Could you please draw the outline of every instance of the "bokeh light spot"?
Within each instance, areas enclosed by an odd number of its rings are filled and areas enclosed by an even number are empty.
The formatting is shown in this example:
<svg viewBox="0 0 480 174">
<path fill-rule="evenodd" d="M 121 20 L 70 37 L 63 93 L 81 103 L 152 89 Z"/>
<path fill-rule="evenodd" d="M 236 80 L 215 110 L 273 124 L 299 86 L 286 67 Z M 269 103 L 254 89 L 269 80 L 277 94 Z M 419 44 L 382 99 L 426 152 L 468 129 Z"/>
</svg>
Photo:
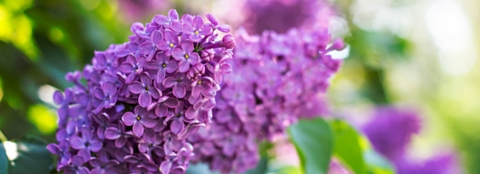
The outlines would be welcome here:
<svg viewBox="0 0 480 174">
<path fill-rule="evenodd" d="M 57 119 L 58 119 L 54 111 L 45 106 L 40 104 L 38 104 L 31 106 L 28 110 L 28 120 L 38 128 L 41 132 L 45 134 L 49 134 L 54 133 L 57 127 Z"/>
</svg>

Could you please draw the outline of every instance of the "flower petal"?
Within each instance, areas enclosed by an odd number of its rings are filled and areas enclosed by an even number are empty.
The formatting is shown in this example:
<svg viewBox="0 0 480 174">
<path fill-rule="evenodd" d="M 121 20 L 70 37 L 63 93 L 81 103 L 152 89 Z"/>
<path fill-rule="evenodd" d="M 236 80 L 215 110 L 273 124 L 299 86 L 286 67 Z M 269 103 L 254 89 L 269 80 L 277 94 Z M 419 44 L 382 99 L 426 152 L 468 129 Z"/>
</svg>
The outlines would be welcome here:
<svg viewBox="0 0 480 174">
<path fill-rule="evenodd" d="M 145 91 L 145 87 L 139 82 L 134 82 L 128 86 L 129 91 L 133 93 L 134 94 L 139 94 L 143 91 Z"/>
<path fill-rule="evenodd" d="M 172 134 L 173 132 L 176 136 L 177 135 L 181 132 L 182 132 L 185 126 L 183 122 L 183 121 L 180 120 L 182 119 L 177 118 L 173 120 L 171 124 L 171 128 Z"/>
<path fill-rule="evenodd" d="M 182 61 L 181 59 L 179 63 L 179 67 L 178 71 L 182 73 L 187 72 L 189 70 L 190 66 L 189 61 L 188 61 L 184 59 Z"/>
<path fill-rule="evenodd" d="M 189 107 L 185 113 L 185 118 L 189 120 L 191 120 L 195 119 L 196 115 L 197 117 L 198 111 L 199 110 L 195 110 L 192 106 L 190 107 Z"/>
<path fill-rule="evenodd" d="M 144 132 L 144 128 L 142 124 L 140 122 L 136 122 L 133 126 L 133 131 L 134 135 L 138 136 L 136 137 L 140 137 L 142 136 Z"/>
<path fill-rule="evenodd" d="M 167 174 L 170 173 L 171 165 L 172 167 L 172 162 L 168 161 L 165 161 L 160 164 L 160 168 L 159 168 L 161 173 L 163 174 Z"/>
<path fill-rule="evenodd" d="M 174 96 L 178 97 L 179 98 L 183 98 L 185 96 L 186 92 L 186 87 L 183 85 L 178 84 L 174 86 L 173 91 Z"/>
<path fill-rule="evenodd" d="M 143 117 L 140 121 L 142 124 L 143 125 L 148 128 L 152 128 L 156 126 L 157 122 L 157 120 L 151 118 L 145 117 Z"/>
<path fill-rule="evenodd" d="M 168 16 L 170 20 L 178 20 L 179 18 L 179 16 L 176 10 L 175 9 L 171 9 L 170 11 L 169 9 Z"/>
<path fill-rule="evenodd" d="M 118 128 L 114 127 L 110 127 L 106 129 L 105 132 L 105 138 L 110 140 L 114 140 L 120 138 L 121 134 L 121 133 Z"/>
<path fill-rule="evenodd" d="M 150 86 L 151 82 L 151 81 L 150 77 L 146 74 L 142 74 L 140 78 L 141 82 L 143 85 L 144 86 Z"/>
<path fill-rule="evenodd" d="M 175 48 L 172 53 L 173 56 L 175 60 L 181 60 L 185 59 L 185 53 L 182 49 L 178 48 Z"/>
<path fill-rule="evenodd" d="M 167 63 L 167 65 L 166 69 L 168 73 L 172 73 L 175 72 L 176 69 L 177 71 L 178 65 L 177 61 L 173 60 L 169 60 Z"/>
<path fill-rule="evenodd" d="M 114 83 L 110 82 L 106 82 L 102 84 L 101 87 L 104 93 L 112 96 L 116 94 L 117 90 L 117 88 Z"/>
<path fill-rule="evenodd" d="M 182 42 L 181 45 L 181 47 L 184 52 L 185 53 L 189 53 L 189 55 L 192 51 L 193 53 L 194 47 L 192 42 Z"/>
<path fill-rule="evenodd" d="M 65 100 L 65 98 L 61 91 L 55 91 L 53 98 L 55 103 L 59 105 L 63 104 Z"/>
<path fill-rule="evenodd" d="M 59 147 L 58 145 L 51 143 L 53 144 L 48 144 L 46 148 L 53 154 L 58 155 L 60 155 L 62 152 Z"/>
<path fill-rule="evenodd" d="M 173 87 L 174 85 L 178 83 L 176 78 L 172 77 L 168 77 L 163 81 L 163 85 L 167 88 Z"/>
<path fill-rule="evenodd" d="M 133 124 L 137 121 L 136 119 L 136 115 L 134 113 L 130 112 L 127 112 L 123 115 L 122 120 L 123 121 L 125 125 L 130 126 L 135 125 Z"/>
<path fill-rule="evenodd" d="M 178 106 L 179 105 L 179 101 L 177 99 L 173 98 L 169 98 L 164 101 L 165 106 L 169 107 L 170 108 L 174 108 Z"/>
<path fill-rule="evenodd" d="M 89 161 L 91 157 L 91 155 L 90 150 L 85 149 L 81 149 L 79 150 L 77 155 L 81 157 L 82 157 L 83 161 Z M 83 162 L 82 163 L 83 165 Z"/>
<path fill-rule="evenodd" d="M 156 15 L 153 20 L 158 24 L 163 25 L 169 22 L 169 20 L 167 16 L 161 15 Z"/>
<path fill-rule="evenodd" d="M 190 63 L 191 65 L 195 65 L 199 63 L 200 63 L 200 58 L 198 54 L 194 52 L 193 52 L 188 55 L 190 55 L 189 60 L 190 58 Z"/>
<path fill-rule="evenodd" d="M 154 86 L 150 86 L 150 90 L 149 93 L 151 96 L 152 97 L 155 99 L 157 99 L 162 95 L 161 91 L 160 91 L 156 88 Z"/>
<path fill-rule="evenodd" d="M 85 141 L 93 139 L 92 138 L 92 134 L 91 130 L 87 128 L 83 128 L 81 131 L 82 135 L 82 139 Z"/>
<path fill-rule="evenodd" d="M 123 137 L 121 137 L 117 139 L 116 138 L 115 145 L 118 149 L 119 148 L 123 147 L 127 141 L 127 138 Z"/>
<path fill-rule="evenodd" d="M 165 74 L 165 69 L 161 69 L 159 70 L 158 71 L 156 77 L 156 82 L 159 83 L 163 82 L 163 81 L 165 78 L 166 72 Z"/>
<path fill-rule="evenodd" d="M 154 30 L 151 34 L 151 40 L 153 44 L 157 44 L 159 41 L 163 39 L 163 35 L 160 31 L 156 30 Z"/>
<path fill-rule="evenodd" d="M 166 115 L 168 111 L 168 108 L 162 103 L 163 104 L 158 104 L 155 109 L 155 112 L 156 116 L 161 117 L 167 116 Z"/>
<path fill-rule="evenodd" d="M 98 152 L 103 146 L 102 142 L 98 140 L 92 140 L 90 143 L 90 148 L 92 152 Z"/>
<path fill-rule="evenodd" d="M 152 101 L 152 99 L 148 92 L 145 91 L 143 92 L 139 95 L 138 101 L 140 106 L 144 107 L 148 107 Z"/>
</svg>

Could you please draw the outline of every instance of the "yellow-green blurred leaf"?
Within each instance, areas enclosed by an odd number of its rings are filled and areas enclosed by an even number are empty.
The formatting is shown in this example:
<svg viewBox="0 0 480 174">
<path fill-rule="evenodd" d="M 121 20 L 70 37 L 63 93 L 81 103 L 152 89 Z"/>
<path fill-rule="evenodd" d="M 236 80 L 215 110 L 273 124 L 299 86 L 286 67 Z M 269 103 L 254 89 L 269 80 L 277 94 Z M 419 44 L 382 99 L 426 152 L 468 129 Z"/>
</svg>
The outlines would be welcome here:
<svg viewBox="0 0 480 174">
<path fill-rule="evenodd" d="M 49 134 L 54 133 L 57 127 L 57 117 L 54 111 L 45 106 L 40 104 L 36 104 L 36 105 L 31 106 L 28 111 L 28 120 L 38 128 L 41 132 L 45 134 Z"/>
</svg>

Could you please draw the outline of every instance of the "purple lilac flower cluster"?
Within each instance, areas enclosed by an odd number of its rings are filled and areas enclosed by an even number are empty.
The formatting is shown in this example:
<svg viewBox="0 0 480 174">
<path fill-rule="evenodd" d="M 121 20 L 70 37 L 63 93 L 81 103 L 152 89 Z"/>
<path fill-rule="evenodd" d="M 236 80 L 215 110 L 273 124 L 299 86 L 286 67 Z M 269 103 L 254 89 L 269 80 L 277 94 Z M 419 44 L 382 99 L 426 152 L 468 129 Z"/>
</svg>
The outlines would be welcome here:
<svg viewBox="0 0 480 174">
<path fill-rule="evenodd" d="M 129 37 L 129 42 L 118 45 L 111 45 L 106 51 L 96 52 L 91 65 L 86 65 L 82 73 L 74 72 L 66 75 L 66 79 L 75 85 L 62 92 L 57 91 L 54 96 L 54 101 L 58 104 L 59 126 L 57 137 L 58 144 L 50 144 L 47 148 L 58 157 L 57 170 L 68 173 L 184 173 L 193 154 L 193 146 L 185 140 L 187 136 L 211 121 L 212 109 L 216 104 L 215 96 L 220 88 L 222 76 L 232 70 L 231 65 L 225 61 L 232 58 L 235 42 L 231 34 L 227 34 L 220 38 L 218 31 L 225 33 L 230 31 L 229 26 L 219 24 L 213 16 L 207 15 L 208 23 L 199 16 L 185 14 L 180 18 L 175 10 L 170 10 L 168 16 L 158 15 L 148 24 L 134 23 L 130 30 L 135 34 Z"/>
<path fill-rule="evenodd" d="M 295 122 L 309 105 L 309 103 L 318 103 L 319 97 L 328 87 L 329 79 L 339 68 L 341 61 L 333 59 L 328 53 L 333 50 L 341 50 L 344 46 L 343 41 L 337 40 L 330 45 L 331 39 L 327 30 L 317 30 L 310 32 L 294 29 L 283 35 L 268 31 L 259 36 L 248 36 L 244 30 L 240 30 L 236 38 L 237 44 L 232 65 L 236 73 L 228 74 L 222 86 L 222 90 L 217 97 L 217 105 L 214 109 L 213 123 L 207 127 L 201 128 L 195 135 L 188 138 L 195 148 L 195 161 L 207 162 L 212 169 L 226 173 L 232 172 L 240 173 L 254 167 L 259 159 L 257 148 L 257 142 L 272 140 L 274 136 L 283 134 L 287 126 Z"/>
<path fill-rule="evenodd" d="M 435 174 L 440 173 L 445 174 L 456 173 L 460 173 L 456 167 L 456 162 L 454 154 L 448 154 L 438 155 L 426 160 L 419 161 L 415 161 L 409 158 L 407 153 L 407 149 L 413 135 L 419 132 L 421 128 L 421 121 L 417 113 L 411 110 L 406 110 L 391 106 L 385 106 L 376 108 L 371 121 L 363 126 L 363 131 L 367 136 L 374 148 L 376 150 L 394 163 L 397 173 L 402 174 L 418 173 L 427 174 Z"/>
</svg>

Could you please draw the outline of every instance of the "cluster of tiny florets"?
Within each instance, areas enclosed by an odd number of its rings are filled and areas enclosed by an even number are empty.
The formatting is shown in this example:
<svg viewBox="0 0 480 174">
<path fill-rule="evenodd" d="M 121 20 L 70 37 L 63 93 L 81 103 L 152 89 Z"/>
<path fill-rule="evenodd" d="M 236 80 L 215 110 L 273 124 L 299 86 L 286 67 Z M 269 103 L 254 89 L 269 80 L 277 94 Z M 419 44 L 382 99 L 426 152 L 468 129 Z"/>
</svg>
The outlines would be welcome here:
<svg viewBox="0 0 480 174">
<path fill-rule="evenodd" d="M 269 31 L 259 36 L 250 36 L 240 30 L 236 38 L 237 44 L 232 65 L 236 72 L 226 76 L 220 93 L 217 97 L 217 105 L 213 110 L 213 122 L 209 126 L 201 128 L 197 133 L 187 139 L 195 146 L 195 155 L 194 160 L 208 163 L 212 169 L 227 173 L 231 172 L 240 173 L 254 167 L 260 158 L 256 148 L 259 142 L 272 140 L 274 136 L 284 134 L 286 128 L 297 121 L 308 110 L 313 114 L 319 114 L 323 109 L 311 109 L 312 104 L 318 104 L 321 96 L 326 90 L 329 84 L 329 79 L 339 68 L 341 61 L 333 59 L 328 53 L 333 50 L 341 50 L 344 46 L 343 41 L 337 40 L 331 44 L 330 36 L 326 29 L 310 32 L 294 29 L 285 34 L 279 34 Z"/>
<path fill-rule="evenodd" d="M 185 138 L 211 121 L 212 109 L 216 104 L 216 96 L 224 75 L 232 70 L 231 65 L 225 61 L 232 59 L 232 52 L 235 42 L 232 35 L 226 34 L 221 38 L 216 31 L 229 32 L 229 26 L 219 24 L 212 15 L 207 15 L 208 22 L 203 20 L 200 16 L 184 15 L 180 18 L 176 10 L 170 10 L 168 16 L 158 15 L 148 24 L 134 23 L 131 28 L 133 35 L 129 37 L 129 42 L 118 45 L 112 45 L 105 51 L 96 52 L 91 65 L 87 65 L 82 72 L 69 73 L 66 77 L 74 86 L 54 94 L 54 100 L 59 106 L 59 126 L 56 144 L 50 144 L 47 148 L 58 157 L 57 170 L 68 173 L 184 173 L 193 154 L 193 147 Z"/>
</svg>

